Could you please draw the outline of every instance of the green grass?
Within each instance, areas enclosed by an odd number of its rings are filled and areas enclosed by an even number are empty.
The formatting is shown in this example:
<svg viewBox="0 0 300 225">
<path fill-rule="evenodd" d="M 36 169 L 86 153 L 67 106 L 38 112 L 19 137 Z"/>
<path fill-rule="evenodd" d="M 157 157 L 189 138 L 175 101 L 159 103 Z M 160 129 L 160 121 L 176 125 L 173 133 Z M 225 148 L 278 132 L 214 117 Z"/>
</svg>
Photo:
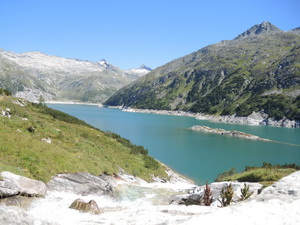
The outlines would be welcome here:
<svg viewBox="0 0 300 225">
<path fill-rule="evenodd" d="M 18 100 L 10 97 L 1 97 L 0 102 L 0 109 L 10 108 L 11 112 L 11 119 L 0 116 L 0 172 L 5 170 L 47 182 L 54 175 L 58 173 L 71 172 L 81 172 L 86 171 L 94 175 L 98 175 L 104 172 L 110 174 L 117 173 L 121 168 L 129 173 L 151 182 L 151 175 L 155 175 L 166 178 L 167 177 L 163 165 L 153 166 L 149 166 L 148 152 L 146 150 L 142 151 L 140 146 L 136 146 L 132 144 L 127 140 L 120 137 L 117 139 L 89 125 L 84 122 L 59 111 L 53 110 L 41 105 L 26 102 L 26 106 L 21 106 L 12 102 Z M 44 142 L 41 138 L 51 138 L 50 144 Z M 26 130 L 30 127 L 34 127 L 36 131 L 32 133 Z M 139 152 L 132 154 L 138 148 Z"/>
<path fill-rule="evenodd" d="M 238 173 L 235 172 L 235 168 L 228 171 L 226 171 L 218 176 L 215 181 L 219 182 L 222 181 L 229 181 L 250 182 L 258 182 L 264 185 L 264 186 L 268 186 L 282 178 L 290 174 L 299 170 L 299 166 L 293 164 L 291 165 L 283 165 L 285 166 L 276 165 L 272 166 L 271 164 L 265 164 L 261 167 L 246 167 L 246 169 L 244 172 Z"/>
</svg>

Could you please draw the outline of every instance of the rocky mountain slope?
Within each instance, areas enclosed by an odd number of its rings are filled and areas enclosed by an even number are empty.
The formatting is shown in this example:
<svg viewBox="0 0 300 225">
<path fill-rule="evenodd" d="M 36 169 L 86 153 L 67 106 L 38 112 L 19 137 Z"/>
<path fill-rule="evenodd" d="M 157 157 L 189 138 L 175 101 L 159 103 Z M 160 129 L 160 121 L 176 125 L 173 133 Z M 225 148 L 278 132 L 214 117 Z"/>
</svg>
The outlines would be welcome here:
<svg viewBox="0 0 300 225">
<path fill-rule="evenodd" d="M 206 113 L 206 114 L 248 116 L 253 112 L 263 112 L 276 119 L 286 118 L 300 120 L 300 41 L 299 28 L 286 32 L 267 22 L 252 27 L 232 40 L 224 41 L 211 45 L 171 62 L 152 71 L 145 76 L 120 90 L 107 101 L 107 105 L 147 109 L 179 110 Z"/>
<path fill-rule="evenodd" d="M 47 100 L 71 101 L 92 102 L 102 103 L 106 100 L 120 88 L 151 71 L 147 68 L 141 68 L 125 71 L 108 63 L 104 59 L 99 62 L 94 62 L 63 58 L 49 55 L 38 52 L 28 52 L 20 54 L 1 50 L 0 53 L 0 87 L 8 89 L 18 97 L 23 97 L 32 101 L 37 101 L 41 94 Z"/>
</svg>

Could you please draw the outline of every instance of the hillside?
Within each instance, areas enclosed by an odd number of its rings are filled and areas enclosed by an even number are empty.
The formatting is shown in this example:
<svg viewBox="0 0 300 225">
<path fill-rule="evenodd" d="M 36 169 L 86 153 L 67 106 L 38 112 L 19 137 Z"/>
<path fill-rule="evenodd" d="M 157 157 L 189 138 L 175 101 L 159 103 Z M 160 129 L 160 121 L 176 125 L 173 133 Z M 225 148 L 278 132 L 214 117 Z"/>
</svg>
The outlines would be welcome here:
<svg viewBox="0 0 300 225">
<path fill-rule="evenodd" d="M 125 71 L 103 60 L 97 62 L 93 62 L 74 59 L 69 59 L 45 54 L 38 52 L 27 52 L 21 54 L 0 50 L 0 88 L 6 88 L 16 96 L 27 99 L 31 101 L 37 101 L 41 94 L 47 101 L 70 101 L 91 102 L 102 103 L 106 100 L 120 88 L 151 71 L 147 68 L 140 68 Z"/>
<path fill-rule="evenodd" d="M 112 174 L 118 172 L 120 168 L 131 174 L 145 179 L 151 181 L 151 175 L 157 175 L 161 177 L 167 177 L 165 170 L 158 162 L 148 155 L 148 151 L 142 147 L 133 145 L 127 140 L 113 133 L 105 133 L 95 128 L 76 118 L 56 110 L 51 109 L 46 106 L 29 102 L 23 99 L 0 95 L 0 171 L 8 171 L 44 181 L 49 181 L 50 177 L 59 173 L 72 172 L 88 172 L 95 175 L 103 173 Z"/>
<path fill-rule="evenodd" d="M 206 114 L 247 116 L 254 112 L 262 111 L 275 119 L 286 118 L 300 120 L 300 40 L 299 29 L 285 32 L 268 22 L 263 22 L 262 24 L 256 25 L 239 35 L 235 39 L 211 45 L 157 68 L 138 80 L 120 90 L 107 101 L 106 105 L 148 109 L 154 109 L 179 110 L 206 113 Z"/>
</svg>

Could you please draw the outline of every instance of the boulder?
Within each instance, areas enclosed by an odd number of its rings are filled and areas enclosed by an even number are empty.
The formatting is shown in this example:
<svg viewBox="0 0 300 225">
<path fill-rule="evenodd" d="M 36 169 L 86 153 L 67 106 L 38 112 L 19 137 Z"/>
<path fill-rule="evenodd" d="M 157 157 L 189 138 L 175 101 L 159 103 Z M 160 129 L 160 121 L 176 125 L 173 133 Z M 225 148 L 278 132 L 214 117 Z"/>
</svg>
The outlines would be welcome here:
<svg viewBox="0 0 300 225">
<path fill-rule="evenodd" d="M 11 207 L 0 205 L 0 224 L 7 225 L 51 225 L 49 224 L 53 225 L 55 224 L 45 221 L 35 218 L 22 209 L 21 209 L 17 207 Z"/>
<path fill-rule="evenodd" d="M 90 200 L 88 203 L 81 199 L 76 199 L 70 206 L 69 208 L 77 210 L 81 212 L 87 212 L 93 214 L 100 214 L 100 210 L 97 204 L 94 200 Z"/>
<path fill-rule="evenodd" d="M 21 176 L 9 172 L 3 171 L 1 175 L 3 179 L 0 183 L 0 197 L 5 198 L 10 196 L 19 195 L 30 197 L 38 197 L 45 196 L 46 192 L 46 186 L 43 182 L 36 180 L 35 180 Z"/>
<path fill-rule="evenodd" d="M 0 205 L 11 206 L 20 207 L 18 208 L 28 209 L 32 202 L 35 198 L 30 198 L 18 195 L 17 196 L 13 196 L 1 199 L 0 200 Z"/>
<path fill-rule="evenodd" d="M 104 195 L 102 194 L 113 195 L 113 183 L 108 179 L 107 179 L 105 175 L 101 176 L 95 176 L 85 172 L 82 173 L 73 173 L 59 174 L 53 177 L 52 178 L 48 184 L 47 182 L 47 188 L 51 191 L 60 191 L 71 192 L 76 194 L 85 195 Z"/>
<path fill-rule="evenodd" d="M 202 201 L 203 203 L 202 197 L 203 199 L 203 194 L 193 194 L 189 195 L 183 198 L 179 201 L 179 204 L 183 204 L 187 206 L 190 205 L 201 205 Z"/>
</svg>

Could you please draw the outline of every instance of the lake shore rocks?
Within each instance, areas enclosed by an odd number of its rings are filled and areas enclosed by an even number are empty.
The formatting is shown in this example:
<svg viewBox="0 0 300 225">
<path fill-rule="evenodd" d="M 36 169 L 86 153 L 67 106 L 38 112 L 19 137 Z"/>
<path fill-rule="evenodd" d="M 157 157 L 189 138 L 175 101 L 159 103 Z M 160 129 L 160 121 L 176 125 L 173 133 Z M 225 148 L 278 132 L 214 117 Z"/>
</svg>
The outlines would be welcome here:
<svg viewBox="0 0 300 225">
<path fill-rule="evenodd" d="M 239 131 L 234 131 L 236 130 L 229 131 L 222 129 L 218 128 L 216 129 L 205 126 L 196 125 L 190 128 L 193 129 L 191 130 L 200 132 L 211 133 L 221 135 L 234 137 L 246 139 L 258 141 L 272 142 L 274 142 L 268 139 L 262 138 L 261 138 L 257 136 L 249 134 Z"/>
<path fill-rule="evenodd" d="M 1 177 L 4 179 L 0 182 L 0 197 L 3 198 L 19 195 L 30 197 L 40 197 L 45 196 L 46 192 L 46 186 L 43 182 L 14 174 L 6 171 L 5 171 L 1 173 Z"/>
<path fill-rule="evenodd" d="M 285 118 L 278 120 L 271 118 L 266 114 L 262 112 L 254 112 L 250 115 L 246 117 L 239 117 L 235 115 L 219 116 L 221 115 L 212 115 L 200 113 L 195 113 L 180 111 L 161 110 L 143 109 L 134 109 L 130 108 L 122 109 L 122 107 L 115 107 L 127 112 L 144 113 L 148 113 L 164 115 L 183 116 L 194 117 L 199 120 L 206 120 L 214 122 L 227 123 L 241 124 L 246 125 L 256 125 L 256 126 L 260 125 L 273 126 L 291 128 L 300 128 L 300 121 L 296 120 L 290 120 Z"/>
<path fill-rule="evenodd" d="M 113 180 L 108 177 L 108 175 L 95 176 L 85 172 L 81 173 L 71 173 L 59 174 L 53 177 L 47 184 L 48 190 L 53 191 L 59 191 L 70 192 L 75 193 L 81 195 L 113 195 L 113 184 L 114 186 Z"/>
</svg>

